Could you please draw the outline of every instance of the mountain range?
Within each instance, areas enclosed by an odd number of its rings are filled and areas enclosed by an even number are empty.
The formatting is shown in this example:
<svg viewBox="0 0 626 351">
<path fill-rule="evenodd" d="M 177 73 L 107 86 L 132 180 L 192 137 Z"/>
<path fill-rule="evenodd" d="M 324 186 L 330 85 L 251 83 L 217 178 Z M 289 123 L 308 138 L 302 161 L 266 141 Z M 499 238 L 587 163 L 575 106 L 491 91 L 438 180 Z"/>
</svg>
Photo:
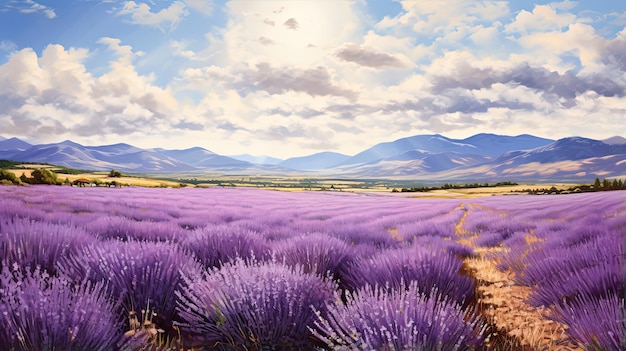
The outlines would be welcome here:
<svg viewBox="0 0 626 351">
<path fill-rule="evenodd" d="M 144 149 L 123 143 L 98 146 L 85 146 L 68 140 L 57 143 L 33 145 L 17 138 L 0 137 L 0 158 L 23 162 L 38 162 L 54 164 L 78 169 L 107 171 L 113 169 L 128 173 L 159 174 L 194 174 L 211 173 L 321 176 L 326 177 L 411 179 L 429 181 L 455 181 L 486 182 L 507 180 L 512 181 L 591 181 L 597 177 L 604 178 L 626 177 L 626 139 L 618 136 L 603 140 L 597 140 L 580 137 L 572 137 L 555 140 L 528 135 L 508 136 L 483 133 L 463 139 L 452 139 L 439 134 L 417 135 L 375 145 L 352 156 L 334 152 L 324 152 L 282 160 L 274 157 L 245 155 L 229 156 L 221 155 L 200 147 L 178 150 L 172 150 L 160 148 Z"/>
</svg>

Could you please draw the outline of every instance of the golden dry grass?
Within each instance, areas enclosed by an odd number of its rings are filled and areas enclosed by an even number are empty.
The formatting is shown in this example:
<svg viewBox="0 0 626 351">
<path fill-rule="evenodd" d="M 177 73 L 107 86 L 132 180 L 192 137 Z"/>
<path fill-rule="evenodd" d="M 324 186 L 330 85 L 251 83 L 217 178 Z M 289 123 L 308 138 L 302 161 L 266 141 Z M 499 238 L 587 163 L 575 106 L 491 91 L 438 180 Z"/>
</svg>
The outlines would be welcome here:
<svg viewBox="0 0 626 351">
<path fill-rule="evenodd" d="M 512 273 L 498 271 L 495 262 L 480 255 L 479 257 L 466 259 L 464 263 L 468 272 L 476 279 L 476 287 L 479 309 L 491 324 L 495 325 L 497 329 L 511 337 L 516 338 L 521 346 L 539 350 L 584 350 L 570 342 L 565 332 L 568 326 L 546 319 L 544 308 L 535 308 L 525 302 L 532 288 L 515 284 L 512 278 Z M 491 252 L 488 249 L 485 253 Z"/>
<path fill-rule="evenodd" d="M 108 177 L 108 172 L 99 172 L 97 173 L 67 174 L 57 173 L 58 179 L 62 181 L 67 178 L 70 182 L 72 182 L 78 179 L 89 179 L 90 181 L 109 182 L 115 181 L 120 184 L 133 186 L 154 187 L 177 187 L 181 184 L 173 181 L 162 180 L 140 177 L 130 177 L 126 176 L 111 178 L 113 177 Z M 29 169 L 15 168 L 7 170 L 13 173 L 18 177 L 24 174 L 28 177 L 30 177 L 33 170 L 40 167 L 29 165 Z M 47 166 L 48 169 L 54 172 L 55 168 L 53 167 Z"/>
</svg>

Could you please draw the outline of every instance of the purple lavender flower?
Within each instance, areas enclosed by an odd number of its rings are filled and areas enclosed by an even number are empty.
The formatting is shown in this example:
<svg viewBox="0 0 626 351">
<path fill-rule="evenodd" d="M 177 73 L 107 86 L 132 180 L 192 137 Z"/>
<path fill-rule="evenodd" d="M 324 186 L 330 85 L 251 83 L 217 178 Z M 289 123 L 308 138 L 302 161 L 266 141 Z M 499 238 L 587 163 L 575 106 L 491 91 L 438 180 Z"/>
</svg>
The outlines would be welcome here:
<svg viewBox="0 0 626 351">
<path fill-rule="evenodd" d="M 508 212 L 503 213 L 494 211 L 489 211 L 480 209 L 472 211 L 471 215 L 467 217 L 464 226 L 468 231 L 478 233 L 486 232 L 499 233 L 502 235 L 503 240 L 506 239 L 516 232 L 527 232 L 536 226 L 532 223 L 526 222 L 522 220 L 512 220 L 512 216 Z"/>
<path fill-rule="evenodd" d="M 40 208 L 31 206 L 27 206 L 23 198 L 11 198 L 6 195 L 10 194 L 2 194 L 3 196 L 2 201 L 0 201 L 0 219 L 7 220 L 20 219 L 24 218 L 34 220 L 41 220 L 46 217 L 46 213 Z M 5 189 L 8 187 L 3 187 L 1 188 Z"/>
<path fill-rule="evenodd" d="M 50 274 L 55 274 L 55 262 L 63 257 L 67 257 L 77 252 L 84 246 L 96 241 L 93 237 L 82 229 L 71 225 L 64 225 L 33 221 L 28 219 L 11 218 L 0 222 L 0 257 L 9 262 L 16 262 L 21 266 L 29 266 L 33 268 L 39 266 Z"/>
<path fill-rule="evenodd" d="M 526 249 L 520 266 L 520 270 L 515 278 L 518 283 L 533 287 L 533 291 L 529 297 L 529 302 L 536 306 L 547 306 L 582 295 L 597 298 L 606 298 L 612 295 L 621 295 L 623 291 L 623 283 L 621 275 L 623 268 L 624 243 L 622 235 L 616 232 L 610 232 L 598 233 L 590 238 L 588 232 L 584 232 L 585 241 L 581 242 L 575 239 L 567 239 L 562 236 L 577 237 L 579 232 L 563 233 L 558 240 L 562 243 L 558 245 L 547 243 L 540 248 Z M 565 247 L 564 242 L 576 242 Z"/>
<path fill-rule="evenodd" d="M 352 245 L 356 245 L 365 244 L 373 246 L 378 249 L 395 248 L 405 246 L 402 242 L 392 237 L 386 228 L 377 228 L 373 227 L 366 221 L 361 221 L 357 218 L 345 218 L 340 221 L 335 221 L 332 224 L 332 228 L 328 232 L 329 234 L 338 238 Z"/>
<path fill-rule="evenodd" d="M 0 342 L 0 350 L 100 350 L 107 351 L 115 349 L 120 341 L 122 326 L 113 311 L 113 305 L 105 294 L 104 283 L 94 283 L 86 282 L 74 283 L 57 277 L 53 277 L 37 268 L 31 273 L 29 267 L 22 268 L 19 264 L 12 265 L 11 269 L 5 264 L 0 275 Z"/>
<path fill-rule="evenodd" d="M 383 288 L 366 286 L 349 295 L 346 303 L 339 301 L 328 303 L 326 312 L 317 311 L 317 320 L 312 330 L 313 334 L 332 350 L 468 350 L 481 344 L 483 325 L 474 313 L 465 311 L 458 305 L 446 299 L 427 298 L 415 281 L 408 286 L 389 291 L 389 287 Z M 440 295 L 433 291 L 430 295 Z"/>
<path fill-rule="evenodd" d="M 146 308 L 148 304 L 157 314 L 156 323 L 163 329 L 169 328 L 176 316 L 175 312 L 176 302 L 175 292 L 183 282 L 182 274 L 193 274 L 201 269 L 194 258 L 172 243 L 162 242 L 111 241 L 100 243 L 86 247 L 79 253 L 61 261 L 57 264 L 61 273 L 75 281 L 86 280 L 94 282 L 102 281 L 109 282 L 107 291 L 115 300 L 120 302 L 119 315 L 125 317 L 129 311 L 139 311 Z"/>
<path fill-rule="evenodd" d="M 497 247 L 501 245 L 504 241 L 510 237 L 508 234 L 504 234 L 499 232 L 482 232 L 478 238 L 473 241 L 473 244 L 480 247 Z"/>
<path fill-rule="evenodd" d="M 346 274 L 350 264 L 355 260 L 354 249 L 343 241 L 325 234 L 315 233 L 306 234 L 275 244 L 274 249 L 276 259 L 285 263 L 290 266 L 301 265 L 305 273 L 312 273 L 322 277 L 328 276 L 333 279 L 341 281 Z"/>
<path fill-rule="evenodd" d="M 85 228 L 95 236 L 101 239 L 142 240 L 153 241 L 175 241 L 180 239 L 186 235 L 185 230 L 173 222 L 148 220 L 144 221 L 138 221 L 122 216 L 105 215 L 98 218 L 89 223 L 85 224 Z"/>
<path fill-rule="evenodd" d="M 220 269 L 215 269 L 205 278 L 194 277 L 187 280 L 187 286 L 177 292 L 179 299 L 179 314 L 182 318 L 181 329 L 194 335 L 201 336 L 207 348 L 225 344 L 234 350 L 259 350 L 263 349 L 282 350 L 311 350 L 313 346 L 310 339 L 311 334 L 308 328 L 312 325 L 315 317 L 311 306 L 323 312 L 326 302 L 333 297 L 334 285 L 314 275 L 304 273 L 300 267 L 290 267 L 283 264 L 272 262 L 247 264 L 240 259 L 235 262 L 226 264 Z"/>
<path fill-rule="evenodd" d="M 345 284 L 352 290 L 368 285 L 373 286 L 388 286 L 395 289 L 413 282 L 422 294 L 428 295 L 434 287 L 441 294 L 459 303 L 464 303 L 466 299 L 473 294 L 474 284 L 472 279 L 459 273 L 462 263 L 459 259 L 448 253 L 421 247 L 409 247 L 411 248 L 385 250 L 370 258 L 360 259 L 353 266 L 345 278 Z"/>
<path fill-rule="evenodd" d="M 586 350 L 623 350 L 626 345 L 626 332 L 625 299 L 621 299 L 617 296 L 612 296 L 607 299 L 600 299 L 581 296 L 567 303 L 559 303 L 554 306 L 550 315 L 554 319 L 569 326 L 567 333 L 584 346 Z"/>
<path fill-rule="evenodd" d="M 196 229 L 188 233 L 182 242 L 182 246 L 193 252 L 200 261 L 206 268 L 215 267 L 219 267 L 223 264 L 237 258 L 257 258 L 262 259 L 267 257 L 269 253 L 269 246 L 261 235 L 246 228 L 238 225 L 223 225 L 208 225 L 204 227 Z"/>
<path fill-rule="evenodd" d="M 426 235 L 422 236 L 416 237 L 411 241 L 411 246 L 418 248 L 426 249 L 432 251 L 452 255 L 460 259 L 473 256 L 475 255 L 474 250 L 469 246 L 459 243 L 449 236 L 435 236 Z"/>
</svg>

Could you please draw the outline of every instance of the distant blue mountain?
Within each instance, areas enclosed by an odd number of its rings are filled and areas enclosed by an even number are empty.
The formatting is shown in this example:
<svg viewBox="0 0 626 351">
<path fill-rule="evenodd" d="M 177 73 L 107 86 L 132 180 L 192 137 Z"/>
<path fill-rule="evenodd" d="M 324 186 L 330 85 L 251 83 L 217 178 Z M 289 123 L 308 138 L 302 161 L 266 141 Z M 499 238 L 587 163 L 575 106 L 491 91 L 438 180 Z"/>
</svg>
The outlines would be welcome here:
<svg viewBox="0 0 626 351">
<path fill-rule="evenodd" d="M 402 154 L 408 151 L 416 150 L 417 151 L 442 152 L 451 151 L 465 153 L 474 153 L 476 148 L 472 145 L 460 143 L 438 134 L 433 135 L 420 135 L 399 139 L 392 142 L 386 142 L 378 144 L 357 154 L 341 163 L 340 166 L 368 163 L 374 161 Z"/>
<path fill-rule="evenodd" d="M 461 154 L 453 152 L 449 152 L 445 153 L 439 153 L 427 155 L 421 159 L 423 171 L 430 172 L 439 172 L 439 171 L 457 168 L 473 165 L 481 164 L 488 161 L 490 157 L 472 154 Z"/>
<path fill-rule="evenodd" d="M 207 157 L 211 157 L 216 155 L 215 153 L 209 150 L 199 147 L 195 147 L 186 149 L 178 150 L 171 150 L 160 148 L 156 148 L 152 150 L 166 154 L 179 160 L 183 162 L 191 164 L 199 162 Z"/>
<path fill-rule="evenodd" d="M 223 168 L 248 168 L 253 166 L 251 163 L 220 155 L 199 147 L 195 147 L 187 149 L 181 150 L 176 150 L 154 149 L 173 158 L 186 163 L 200 169 Z"/>
<path fill-rule="evenodd" d="M 142 151 L 143 149 L 124 143 L 119 143 L 115 144 L 99 146 L 94 146 L 86 147 L 103 154 L 108 154 L 112 155 L 124 153 L 129 153 Z M 68 143 L 76 146 L 82 146 L 82 145 L 74 143 L 70 141 L 65 141 Z"/>
<path fill-rule="evenodd" d="M 459 180 L 472 179 L 488 181 L 498 181 L 507 180 L 540 182 L 545 181 L 554 181 L 591 182 L 596 178 L 621 178 L 626 176 L 626 144 L 610 145 L 597 140 L 578 137 L 562 138 L 547 145 L 530 150 L 509 152 L 489 162 L 474 166 L 464 167 L 431 174 L 434 177 Z"/>
<path fill-rule="evenodd" d="M 591 181 L 596 177 L 626 177 L 626 143 L 623 137 L 615 137 L 602 141 L 579 137 L 564 138 L 554 141 L 529 135 L 503 136 L 492 134 L 479 134 L 460 140 L 435 134 L 414 136 L 376 145 L 353 156 L 330 152 L 324 152 L 284 160 L 275 165 L 249 162 L 217 154 L 209 150 L 197 147 L 182 150 L 154 149 L 144 149 L 123 143 L 99 146 L 84 146 L 68 140 L 59 143 L 32 145 L 16 138 L 0 140 L 0 158 L 18 161 L 50 163 L 74 168 L 106 171 L 113 169 L 128 173 L 190 173 L 217 172 L 233 174 L 303 174 L 297 172 L 321 172 L 326 176 L 330 175 L 373 178 L 380 177 L 454 181 L 497 181 L 501 180 L 522 181 Z"/>
<path fill-rule="evenodd" d="M 342 166 L 341 169 L 347 174 L 371 177 L 415 176 L 420 177 L 438 172 L 482 164 L 490 161 L 493 157 L 470 154 L 462 154 L 454 152 L 431 153 L 412 150 L 402 154 L 373 161 L 363 164 L 348 166 Z"/>
<path fill-rule="evenodd" d="M 507 136 L 484 133 L 480 133 L 462 140 L 462 142 L 475 146 L 478 150 L 483 150 L 484 153 L 478 153 L 487 156 L 498 156 L 506 152 L 514 150 L 529 150 L 552 143 L 554 140 L 532 136 L 533 135 L 524 134 L 516 136 Z"/>
<path fill-rule="evenodd" d="M 626 138 L 619 136 L 615 136 L 605 139 L 601 140 L 606 144 L 612 145 L 619 144 L 626 144 Z"/>
<path fill-rule="evenodd" d="M 3 138 L 0 142 L 0 159 L 12 159 L 13 155 L 18 152 L 23 151 L 33 146 L 32 145 L 20 139 L 14 137 L 9 139 Z"/>
<path fill-rule="evenodd" d="M 333 152 L 321 152 L 315 154 L 299 157 L 293 157 L 279 163 L 278 166 L 279 166 L 295 170 L 309 171 L 320 170 L 331 168 L 341 163 L 350 158 L 350 156 L 344 154 Z"/>
<path fill-rule="evenodd" d="M 191 170 L 195 168 L 177 160 L 153 151 L 141 149 L 127 144 L 119 144 L 103 146 L 84 146 L 67 140 L 59 143 L 35 145 L 26 150 L 15 153 L 11 158 L 17 161 L 50 163 L 78 169 L 101 170 L 107 170 L 114 169 L 127 172 L 163 172 L 185 170 Z"/>
<path fill-rule="evenodd" d="M 514 150 L 522 150 L 531 149 L 551 143 L 553 140 L 536 137 L 528 135 L 510 136 L 503 136 L 492 134 L 480 134 L 461 140 L 448 138 L 438 134 L 432 135 L 418 135 L 389 142 L 380 143 L 342 162 L 340 166 L 343 166 L 367 163 L 377 160 L 395 156 L 411 151 L 416 151 L 424 153 L 433 153 L 454 152 L 460 154 L 467 154 L 485 156 L 499 156 L 506 152 Z"/>
<path fill-rule="evenodd" d="M 495 163 L 511 162 L 514 164 L 523 164 L 531 162 L 548 163 L 562 161 L 572 161 L 618 154 L 626 154 L 626 144 L 616 144 L 612 145 L 596 140 L 579 137 L 570 137 L 561 139 L 547 145 L 523 152 L 524 151 L 518 151 L 511 153 L 506 153 L 496 160 Z"/>
<path fill-rule="evenodd" d="M 238 160 L 261 165 L 277 165 L 284 160 L 282 159 L 264 155 L 257 155 L 241 154 L 239 155 L 230 155 L 229 157 L 233 158 Z"/>
<path fill-rule="evenodd" d="M 0 150 L 25 150 L 31 147 L 32 147 L 32 145 L 22 140 L 15 137 L 7 139 L 3 138 L 0 142 Z"/>
<path fill-rule="evenodd" d="M 434 154 L 429 152 L 416 150 L 410 150 L 400 154 L 375 160 L 369 163 L 375 163 L 383 161 L 410 161 L 418 159 L 422 159 L 428 156 Z"/>
</svg>

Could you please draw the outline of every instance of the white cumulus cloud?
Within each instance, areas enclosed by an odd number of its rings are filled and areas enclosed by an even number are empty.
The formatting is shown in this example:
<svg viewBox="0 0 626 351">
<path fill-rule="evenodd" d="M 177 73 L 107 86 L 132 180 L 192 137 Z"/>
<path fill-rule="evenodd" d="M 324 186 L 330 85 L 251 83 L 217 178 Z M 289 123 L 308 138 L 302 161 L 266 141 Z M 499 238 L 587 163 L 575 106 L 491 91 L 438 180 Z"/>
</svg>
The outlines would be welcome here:
<svg viewBox="0 0 626 351">
<path fill-rule="evenodd" d="M 49 19 L 53 19 L 57 17 L 55 10 L 51 7 L 41 4 L 33 0 L 6 0 L 0 3 L 0 13 L 13 10 L 23 14 L 42 14 Z"/>
<path fill-rule="evenodd" d="M 128 15 L 131 17 L 132 23 L 153 27 L 165 31 L 166 26 L 170 31 L 174 29 L 183 17 L 189 15 L 189 13 L 184 2 L 180 1 L 175 1 L 168 7 L 157 12 L 153 12 L 150 6 L 145 3 L 137 3 L 134 1 L 126 1 L 121 9 L 116 13 L 119 15 Z M 200 1 L 192 1 L 194 6 L 201 6 Z"/>
</svg>

